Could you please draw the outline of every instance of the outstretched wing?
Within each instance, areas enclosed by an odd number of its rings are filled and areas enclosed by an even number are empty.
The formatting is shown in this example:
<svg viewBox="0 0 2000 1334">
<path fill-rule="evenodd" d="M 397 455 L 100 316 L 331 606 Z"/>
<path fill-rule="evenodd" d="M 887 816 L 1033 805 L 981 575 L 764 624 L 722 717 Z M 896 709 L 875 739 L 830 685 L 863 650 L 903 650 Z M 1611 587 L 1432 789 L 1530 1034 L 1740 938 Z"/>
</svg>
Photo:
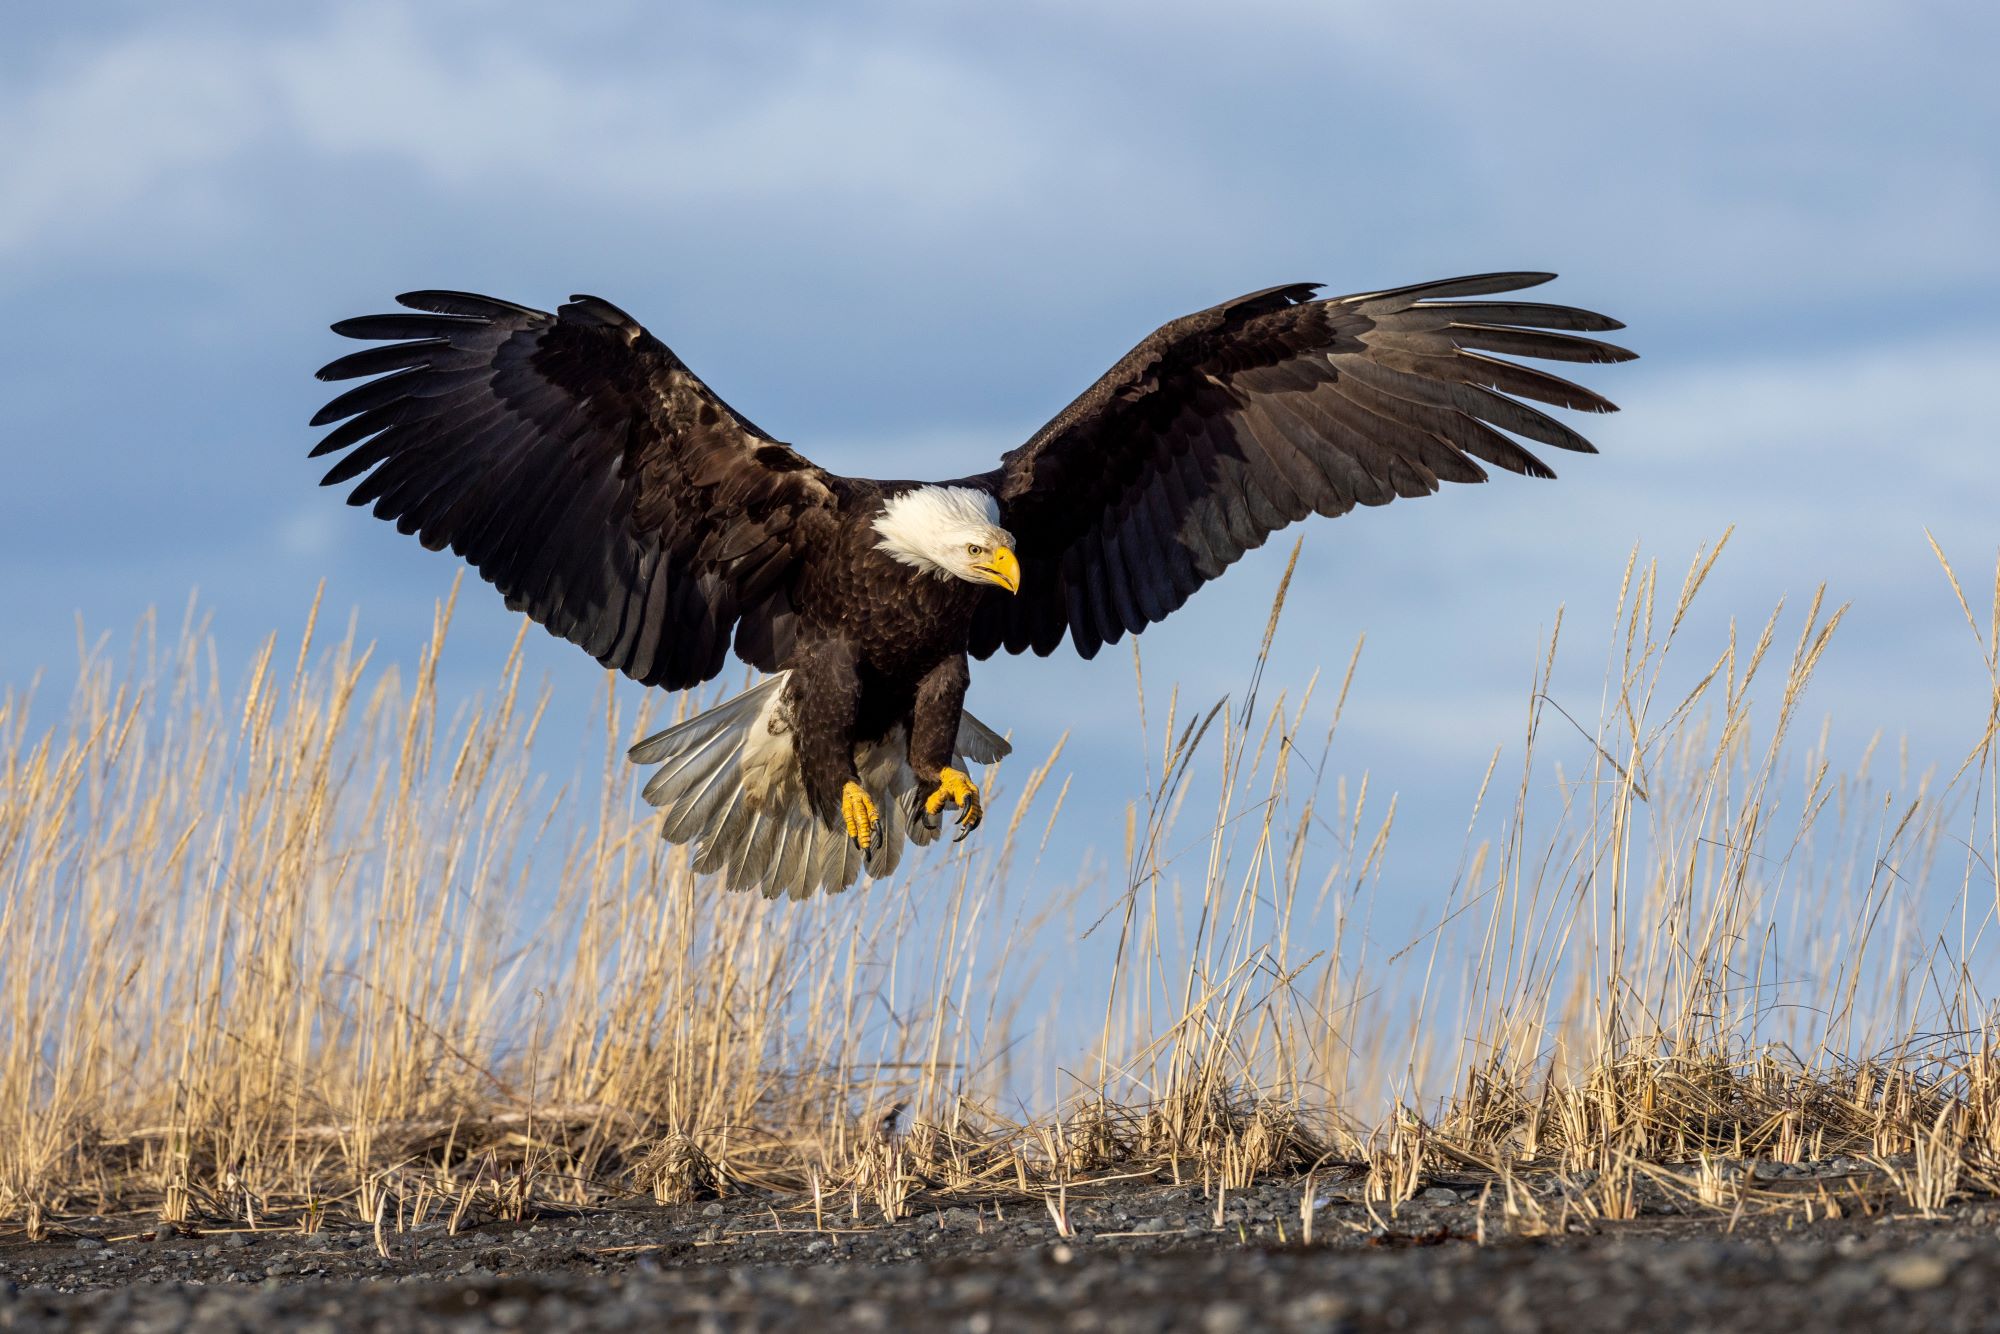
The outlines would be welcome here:
<svg viewBox="0 0 2000 1334">
<path fill-rule="evenodd" d="M 1538 477 L 1554 474 L 1515 438 L 1594 453 L 1583 436 L 1520 399 L 1594 412 L 1615 410 L 1605 399 L 1568 381 L 1492 354 L 1587 362 L 1628 361 L 1633 353 L 1577 334 L 1619 329 L 1619 322 L 1586 311 L 1516 300 L 1444 300 L 1487 297 L 1547 282 L 1554 274 L 1502 272 L 1331 299 L 1314 299 L 1316 284 L 1270 288 L 1174 321 L 1156 331 L 994 471 L 965 481 L 997 495 L 1023 570 L 1017 596 L 994 595 L 980 608 L 970 650 L 1051 653 L 1068 633 L 1083 656 L 1171 614 L 1199 587 L 1288 522 L 1436 491 L 1441 481 L 1482 482 L 1485 463 Z"/>
<path fill-rule="evenodd" d="M 337 359 L 317 373 L 323 381 L 378 376 L 339 395 L 313 418 L 313 426 L 341 422 L 311 452 L 316 456 L 344 452 L 323 479 L 329 485 L 361 478 L 348 497 L 435 550 L 449 546 L 501 590 L 509 605 L 642 683 L 678 689 L 709 679 L 722 668 L 733 636 L 738 654 L 762 670 L 775 670 L 788 648 L 793 618 L 787 589 L 801 550 L 831 517 L 831 477 L 727 407 L 667 347 L 622 311 L 595 297 L 576 296 L 555 315 L 465 292 L 419 291 L 397 298 L 414 312 L 360 317 L 331 326 L 346 337 L 391 342 Z"/>
</svg>

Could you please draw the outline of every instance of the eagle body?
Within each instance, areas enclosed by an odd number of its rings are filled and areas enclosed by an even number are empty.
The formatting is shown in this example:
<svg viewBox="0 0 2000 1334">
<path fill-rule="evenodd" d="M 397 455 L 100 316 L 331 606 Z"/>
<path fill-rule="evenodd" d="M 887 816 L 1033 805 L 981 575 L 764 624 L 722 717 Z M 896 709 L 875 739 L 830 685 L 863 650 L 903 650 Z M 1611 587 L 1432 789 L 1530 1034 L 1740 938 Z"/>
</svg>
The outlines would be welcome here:
<svg viewBox="0 0 2000 1334">
<path fill-rule="evenodd" d="M 1083 656 L 1162 619 L 1283 525 L 1486 478 L 1486 466 L 1551 477 L 1529 444 L 1594 453 L 1583 436 L 1534 404 L 1605 413 L 1613 406 L 1590 390 L 1511 358 L 1612 363 L 1632 354 L 1588 335 L 1622 327 L 1601 314 L 1512 296 L 1554 275 L 1502 272 L 1328 299 L 1299 283 L 1252 293 L 1162 325 L 995 469 L 942 482 L 888 482 L 832 474 L 737 413 L 629 315 L 597 297 L 575 296 L 553 314 L 468 292 L 417 291 L 398 298 L 405 311 L 338 322 L 335 332 L 377 344 L 328 364 L 321 379 L 358 380 L 313 419 L 332 428 L 312 453 L 339 455 L 323 479 L 433 549 L 451 548 L 499 588 L 509 604 L 639 683 L 681 691 L 716 677 L 731 653 L 768 676 L 745 692 L 632 746 L 633 761 L 658 767 L 643 792 L 662 812 L 661 832 L 732 887 L 800 897 L 894 869 L 906 843 L 929 843 L 952 808 L 963 838 L 984 814 L 969 767 L 999 761 L 1008 744 L 963 709 L 972 659 L 1073 646 Z"/>
<path fill-rule="evenodd" d="M 857 488 L 844 501 L 830 540 L 820 545 L 800 571 L 796 600 L 801 607 L 793 647 L 780 668 L 790 673 L 783 697 L 787 718 L 797 736 L 806 797 L 825 818 L 834 819 L 852 767 L 845 753 L 854 746 L 878 743 L 895 731 L 907 737 L 909 765 L 928 798 L 951 762 L 970 676 L 967 655 L 973 618 L 987 586 L 932 574 L 896 560 L 885 551 L 878 524 L 894 499 L 920 489 L 914 483 L 877 489 Z"/>
</svg>

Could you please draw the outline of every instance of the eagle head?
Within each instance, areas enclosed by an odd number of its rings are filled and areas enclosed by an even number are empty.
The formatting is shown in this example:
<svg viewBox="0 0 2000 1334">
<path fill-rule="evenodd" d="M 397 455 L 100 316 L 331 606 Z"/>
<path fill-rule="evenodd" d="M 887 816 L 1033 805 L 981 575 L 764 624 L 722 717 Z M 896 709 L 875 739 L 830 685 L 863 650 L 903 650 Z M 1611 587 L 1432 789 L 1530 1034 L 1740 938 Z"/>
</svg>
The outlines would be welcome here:
<svg viewBox="0 0 2000 1334">
<path fill-rule="evenodd" d="M 991 494 L 974 488 L 925 485 L 890 497 L 872 524 L 880 539 L 876 546 L 898 562 L 943 578 L 959 578 L 970 582 L 997 584 L 1013 594 L 1020 585 L 1020 566 L 1013 549 L 1013 536 L 999 524 L 999 505 Z"/>
</svg>

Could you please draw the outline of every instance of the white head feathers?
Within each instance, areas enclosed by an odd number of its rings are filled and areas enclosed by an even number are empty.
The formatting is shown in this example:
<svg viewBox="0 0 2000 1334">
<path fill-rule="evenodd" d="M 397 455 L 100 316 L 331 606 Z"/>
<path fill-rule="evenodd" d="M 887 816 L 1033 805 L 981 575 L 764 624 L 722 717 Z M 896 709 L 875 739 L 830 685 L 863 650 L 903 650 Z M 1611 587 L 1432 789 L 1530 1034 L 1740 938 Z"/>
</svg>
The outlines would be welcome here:
<svg viewBox="0 0 2000 1334">
<path fill-rule="evenodd" d="M 899 562 L 944 578 L 955 577 L 978 581 L 987 578 L 973 569 L 992 551 L 1012 547 L 1012 535 L 999 526 L 999 506 L 994 496 L 974 488 L 925 485 L 892 497 L 872 525 L 881 537 L 877 547 Z"/>
</svg>

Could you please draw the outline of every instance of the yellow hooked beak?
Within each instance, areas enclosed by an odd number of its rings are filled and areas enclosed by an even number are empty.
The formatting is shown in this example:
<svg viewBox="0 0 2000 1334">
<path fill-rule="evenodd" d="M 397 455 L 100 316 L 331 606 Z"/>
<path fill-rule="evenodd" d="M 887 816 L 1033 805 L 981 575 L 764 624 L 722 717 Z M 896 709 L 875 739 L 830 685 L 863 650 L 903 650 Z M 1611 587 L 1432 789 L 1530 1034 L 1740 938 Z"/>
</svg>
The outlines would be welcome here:
<svg viewBox="0 0 2000 1334">
<path fill-rule="evenodd" d="M 1020 582 L 1020 565 L 1014 552 L 1005 546 L 992 549 L 985 561 L 972 567 L 974 571 L 985 576 L 992 582 L 1004 588 L 1011 594 L 1018 593 Z"/>
</svg>

